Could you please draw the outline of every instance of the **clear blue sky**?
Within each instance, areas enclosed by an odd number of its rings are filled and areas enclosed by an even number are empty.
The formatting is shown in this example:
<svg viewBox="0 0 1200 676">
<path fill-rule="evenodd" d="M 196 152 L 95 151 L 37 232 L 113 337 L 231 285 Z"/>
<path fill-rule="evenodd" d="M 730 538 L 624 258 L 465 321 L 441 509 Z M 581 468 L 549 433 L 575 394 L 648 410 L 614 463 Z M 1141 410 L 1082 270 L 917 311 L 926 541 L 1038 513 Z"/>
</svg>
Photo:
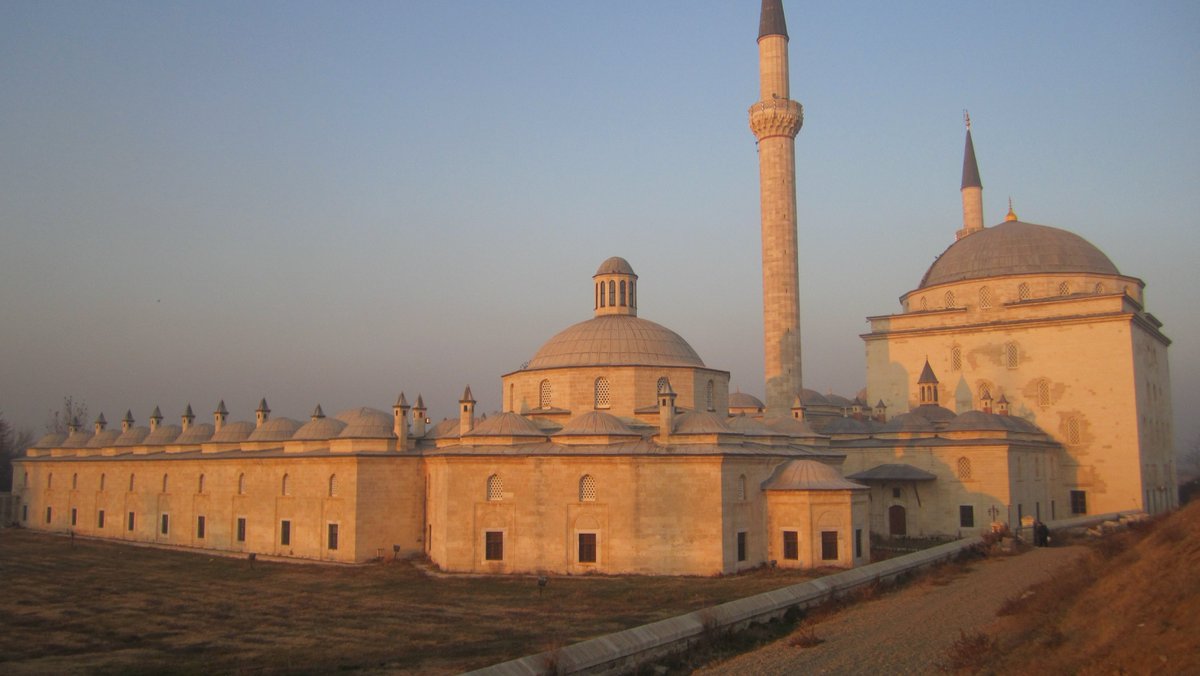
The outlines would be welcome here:
<svg viewBox="0 0 1200 676">
<path fill-rule="evenodd" d="M 40 429 L 49 411 L 68 393 L 114 421 L 129 407 L 142 424 L 156 404 L 173 422 L 188 401 L 205 420 L 222 397 L 236 418 L 248 418 L 263 395 L 277 414 L 303 419 L 317 402 L 330 412 L 354 406 L 389 407 L 399 391 L 424 395 L 435 419 L 450 414 L 468 382 L 485 411 L 499 406 L 499 374 L 518 368 L 555 331 L 591 315 L 591 273 L 606 256 L 623 255 L 641 275 L 640 313 L 685 335 L 710 366 L 731 370 L 733 386 L 762 393 L 757 163 L 746 110 L 757 97 L 757 1 L 729 2 L 68 2 L 8 0 L 0 7 L 0 409 L 12 422 Z M 1200 325 L 1193 299 L 1200 209 L 1200 4 L 1193 2 L 785 3 L 791 40 L 793 97 L 805 104 L 806 122 L 797 142 L 805 385 L 851 395 L 864 384 L 864 317 L 891 312 L 960 228 L 961 109 L 971 109 L 989 225 L 1002 220 L 1010 194 L 1022 219 L 1074 230 L 1105 250 L 1123 273 L 1146 279 L 1148 303 L 1169 334 L 1178 438 L 1198 434 Z"/>
</svg>

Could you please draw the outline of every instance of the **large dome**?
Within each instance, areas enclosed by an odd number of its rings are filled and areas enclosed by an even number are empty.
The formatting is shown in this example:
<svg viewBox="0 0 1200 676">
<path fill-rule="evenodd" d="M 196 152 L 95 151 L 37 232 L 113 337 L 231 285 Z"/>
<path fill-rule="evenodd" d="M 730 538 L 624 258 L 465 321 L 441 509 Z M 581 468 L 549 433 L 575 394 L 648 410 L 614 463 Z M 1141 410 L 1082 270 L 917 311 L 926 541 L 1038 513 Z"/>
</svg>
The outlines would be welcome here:
<svg viewBox="0 0 1200 676">
<path fill-rule="evenodd" d="M 654 322 L 629 315 L 606 315 L 577 323 L 554 336 L 540 348 L 529 363 L 528 368 L 533 369 L 603 365 L 623 365 L 704 367 L 704 363 L 690 345 L 678 334 Z"/>
<path fill-rule="evenodd" d="M 973 233 L 955 242 L 934 262 L 923 278 L 919 288 L 925 288 L 947 283 L 1007 275 L 1057 273 L 1078 273 L 1112 275 L 1120 275 L 1116 267 L 1102 251 L 1078 235 L 1058 228 L 1012 220 Z"/>
</svg>

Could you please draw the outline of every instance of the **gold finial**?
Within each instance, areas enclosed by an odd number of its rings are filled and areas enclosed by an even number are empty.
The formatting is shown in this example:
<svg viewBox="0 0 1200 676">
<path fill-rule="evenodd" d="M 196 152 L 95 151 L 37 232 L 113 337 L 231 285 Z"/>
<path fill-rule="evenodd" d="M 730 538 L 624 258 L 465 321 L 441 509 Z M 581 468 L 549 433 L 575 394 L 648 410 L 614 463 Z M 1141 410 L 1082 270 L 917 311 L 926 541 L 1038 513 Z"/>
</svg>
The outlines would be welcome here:
<svg viewBox="0 0 1200 676">
<path fill-rule="evenodd" d="M 966 128 L 969 131 L 971 128 L 971 123 L 968 110 L 964 109 L 964 120 Z"/>
<path fill-rule="evenodd" d="M 1013 209 L 1013 205 L 1011 195 L 1009 198 L 1009 210 L 1006 216 L 1005 221 L 1017 221 L 1018 218 Z"/>
</svg>

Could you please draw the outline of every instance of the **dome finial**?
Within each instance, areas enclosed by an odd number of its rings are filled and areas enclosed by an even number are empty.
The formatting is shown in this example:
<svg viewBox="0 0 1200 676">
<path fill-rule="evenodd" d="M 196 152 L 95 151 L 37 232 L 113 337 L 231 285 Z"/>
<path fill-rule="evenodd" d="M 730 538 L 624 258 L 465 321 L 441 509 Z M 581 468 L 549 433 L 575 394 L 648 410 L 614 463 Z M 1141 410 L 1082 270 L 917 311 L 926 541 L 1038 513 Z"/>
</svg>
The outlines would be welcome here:
<svg viewBox="0 0 1200 676">
<path fill-rule="evenodd" d="M 1018 218 L 1013 209 L 1013 202 L 1011 196 L 1009 198 L 1009 209 L 1005 219 L 1006 222 L 1011 221 L 1017 221 Z"/>
</svg>

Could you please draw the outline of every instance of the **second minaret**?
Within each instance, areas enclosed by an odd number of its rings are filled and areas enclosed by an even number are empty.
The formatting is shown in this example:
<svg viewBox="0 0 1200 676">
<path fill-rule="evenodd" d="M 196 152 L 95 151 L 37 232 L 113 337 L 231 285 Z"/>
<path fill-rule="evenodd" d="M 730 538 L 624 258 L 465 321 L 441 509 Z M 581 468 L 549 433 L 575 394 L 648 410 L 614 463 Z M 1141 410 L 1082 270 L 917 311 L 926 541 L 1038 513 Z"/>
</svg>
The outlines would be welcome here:
<svg viewBox="0 0 1200 676">
<path fill-rule="evenodd" d="M 760 170 L 760 184 L 764 318 L 766 416 L 785 417 L 802 386 L 799 311 L 798 260 L 795 167 L 795 140 L 803 121 L 802 105 L 789 99 L 788 38 L 781 0 L 763 0 L 760 18 L 759 46 L 760 100 L 750 107 L 750 126 L 757 139 Z"/>
</svg>

